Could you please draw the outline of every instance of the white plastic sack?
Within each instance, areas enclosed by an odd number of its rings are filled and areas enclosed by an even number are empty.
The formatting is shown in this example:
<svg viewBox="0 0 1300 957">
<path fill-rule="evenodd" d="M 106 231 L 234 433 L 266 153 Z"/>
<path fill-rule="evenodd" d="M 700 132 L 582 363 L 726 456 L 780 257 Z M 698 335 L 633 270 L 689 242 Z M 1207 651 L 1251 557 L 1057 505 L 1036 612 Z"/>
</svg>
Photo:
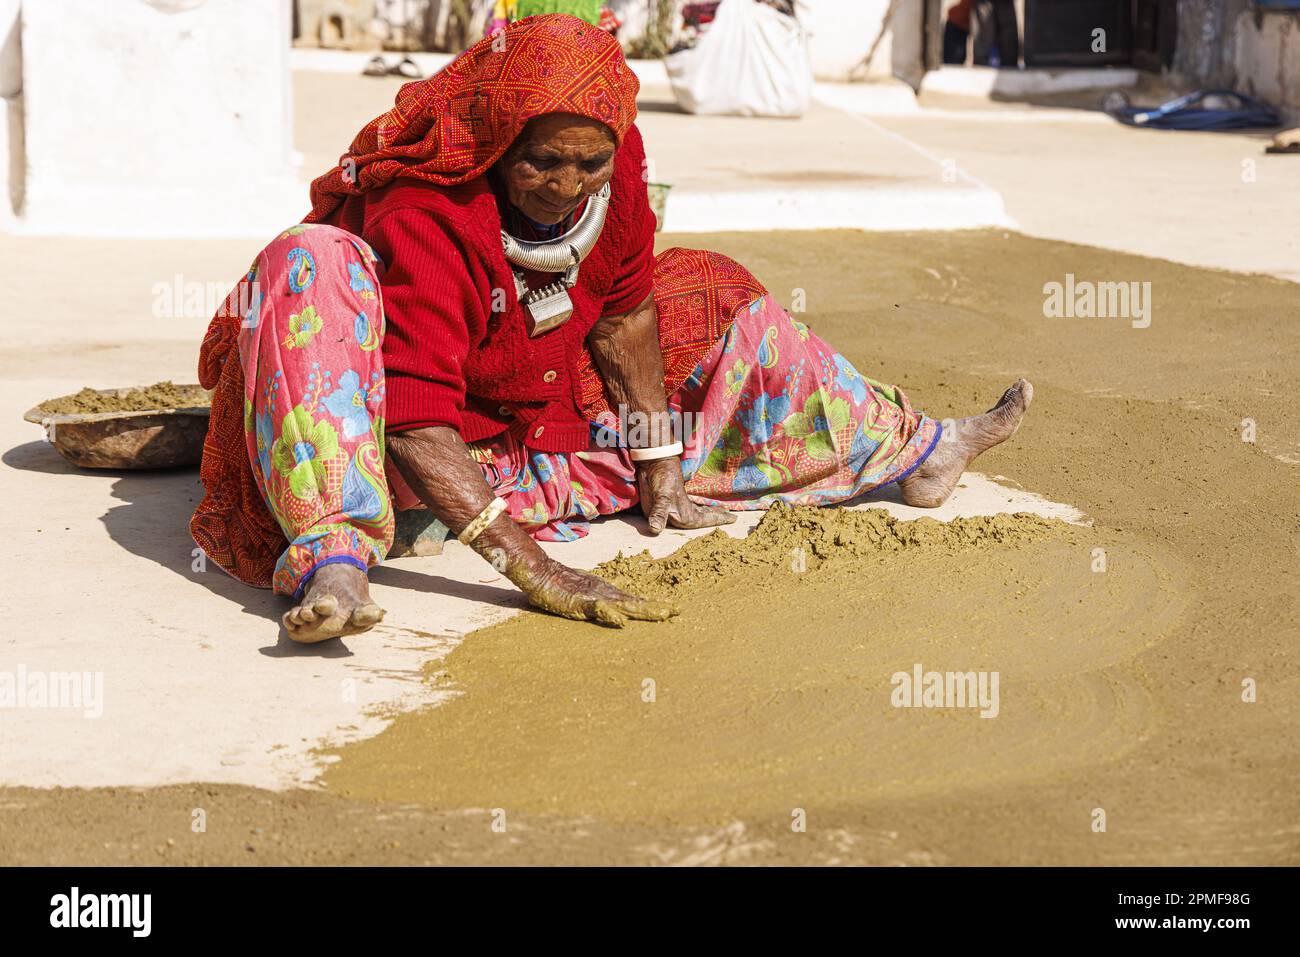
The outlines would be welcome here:
<svg viewBox="0 0 1300 957">
<path fill-rule="evenodd" d="M 795 19 L 755 0 L 723 0 L 714 19 L 693 47 L 669 55 L 665 62 L 677 104 L 690 113 L 782 117 L 798 117 L 807 110 L 812 94 L 813 81 L 805 34 Z"/>
</svg>

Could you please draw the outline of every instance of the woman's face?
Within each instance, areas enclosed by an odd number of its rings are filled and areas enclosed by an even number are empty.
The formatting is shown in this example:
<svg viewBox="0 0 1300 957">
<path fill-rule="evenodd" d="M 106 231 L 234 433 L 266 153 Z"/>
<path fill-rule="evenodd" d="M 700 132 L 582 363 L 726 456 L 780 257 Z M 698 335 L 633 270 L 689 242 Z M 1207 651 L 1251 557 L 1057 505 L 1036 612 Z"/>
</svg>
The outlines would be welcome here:
<svg viewBox="0 0 1300 957">
<path fill-rule="evenodd" d="M 509 200 L 518 209 L 535 222 L 549 225 L 559 223 L 587 197 L 599 191 L 611 177 L 616 144 L 612 132 L 603 123 L 570 114 L 549 114 L 530 121 L 499 163 Z"/>
</svg>

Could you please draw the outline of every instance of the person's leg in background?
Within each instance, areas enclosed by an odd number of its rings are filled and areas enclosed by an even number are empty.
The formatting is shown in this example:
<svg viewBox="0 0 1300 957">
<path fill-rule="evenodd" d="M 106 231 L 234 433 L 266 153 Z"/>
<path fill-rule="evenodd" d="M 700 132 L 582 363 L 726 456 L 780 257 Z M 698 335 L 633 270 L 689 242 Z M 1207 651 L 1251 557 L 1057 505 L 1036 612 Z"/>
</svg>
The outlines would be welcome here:
<svg viewBox="0 0 1300 957">
<path fill-rule="evenodd" d="M 947 65 L 965 65 L 969 37 L 969 33 L 961 30 L 950 21 L 945 23 L 943 38 L 943 62 Z"/>
<path fill-rule="evenodd" d="M 993 0 L 976 0 L 972 5 L 973 41 L 972 61 L 974 65 L 988 66 L 996 43 L 995 16 L 995 6 Z"/>
<path fill-rule="evenodd" d="M 967 57 L 971 26 L 972 0 L 961 0 L 949 8 L 945 21 L 943 39 L 943 63 L 953 65 L 964 65 Z"/>
<path fill-rule="evenodd" d="M 991 65 L 996 50 L 996 60 L 999 67 L 1018 68 L 1020 51 L 1019 29 L 1014 0 L 976 0 L 972 9 L 972 18 L 974 30 L 973 64 L 978 65 Z"/>
<path fill-rule="evenodd" d="M 1014 0 L 994 0 L 996 15 L 996 37 L 999 54 L 1000 65 L 1005 68 L 1016 68 L 1019 64 L 1020 49 L 1019 26 Z"/>
</svg>

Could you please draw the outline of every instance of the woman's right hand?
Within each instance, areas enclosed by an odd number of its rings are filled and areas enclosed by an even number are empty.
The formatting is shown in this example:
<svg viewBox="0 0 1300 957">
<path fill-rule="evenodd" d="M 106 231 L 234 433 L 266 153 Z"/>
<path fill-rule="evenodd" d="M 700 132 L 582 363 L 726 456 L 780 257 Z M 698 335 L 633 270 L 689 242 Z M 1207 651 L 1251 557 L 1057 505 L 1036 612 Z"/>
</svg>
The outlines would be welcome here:
<svg viewBox="0 0 1300 957">
<path fill-rule="evenodd" d="M 536 542 L 508 515 L 498 515 L 472 542 L 471 547 L 523 591 L 534 607 L 575 620 L 589 620 L 620 627 L 629 619 L 663 621 L 678 614 L 670 604 L 629 595 L 592 574 L 571 569 L 549 558 Z M 449 529 L 463 529 L 475 519 L 492 500 L 493 491 L 456 430 L 440 425 L 392 435 L 388 451 L 401 475 L 431 511 Z"/>
<path fill-rule="evenodd" d="M 539 566 L 526 568 L 512 578 L 536 608 L 572 619 L 594 621 L 621 628 L 628 620 L 663 621 L 678 614 L 678 610 L 666 602 L 645 599 L 630 595 L 592 574 L 570 568 L 547 557 Z"/>
</svg>

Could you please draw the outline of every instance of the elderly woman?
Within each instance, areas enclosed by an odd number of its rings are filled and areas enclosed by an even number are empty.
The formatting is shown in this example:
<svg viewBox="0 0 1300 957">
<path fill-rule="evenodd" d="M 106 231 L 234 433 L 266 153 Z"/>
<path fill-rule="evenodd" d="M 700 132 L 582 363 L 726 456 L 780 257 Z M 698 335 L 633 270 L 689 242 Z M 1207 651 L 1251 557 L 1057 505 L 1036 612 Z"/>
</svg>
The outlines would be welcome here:
<svg viewBox="0 0 1300 957">
<path fill-rule="evenodd" d="M 313 182 L 311 214 L 264 249 L 210 327 L 200 357 L 200 381 L 215 392 L 201 475 L 207 492 L 191 522 L 192 535 L 208 556 L 237 579 L 293 597 L 283 623 L 292 639 L 309 642 L 367 630 L 385 614 L 369 597 L 367 575 L 393 548 L 396 513 L 438 520 L 518 586 L 534 606 L 560 615 L 618 625 L 629 619 L 663 620 L 676 612 L 549 559 L 537 543 L 585 536 L 590 518 L 641 507 L 651 532 L 727 524 L 734 509 L 763 509 L 774 503 L 830 505 L 897 482 L 905 502 L 926 507 L 942 504 L 973 457 L 1013 434 L 1032 396 L 1026 381 L 1015 383 L 989 413 L 958 421 L 942 443 L 939 422 L 913 410 L 900 389 L 873 381 L 779 306 L 747 270 L 717 253 L 673 248 L 656 257 L 641 135 L 634 124 L 638 83 L 611 35 L 571 16 L 527 17 L 474 46 L 435 77 L 402 87 L 393 109 L 365 126 L 337 167 Z"/>
</svg>

